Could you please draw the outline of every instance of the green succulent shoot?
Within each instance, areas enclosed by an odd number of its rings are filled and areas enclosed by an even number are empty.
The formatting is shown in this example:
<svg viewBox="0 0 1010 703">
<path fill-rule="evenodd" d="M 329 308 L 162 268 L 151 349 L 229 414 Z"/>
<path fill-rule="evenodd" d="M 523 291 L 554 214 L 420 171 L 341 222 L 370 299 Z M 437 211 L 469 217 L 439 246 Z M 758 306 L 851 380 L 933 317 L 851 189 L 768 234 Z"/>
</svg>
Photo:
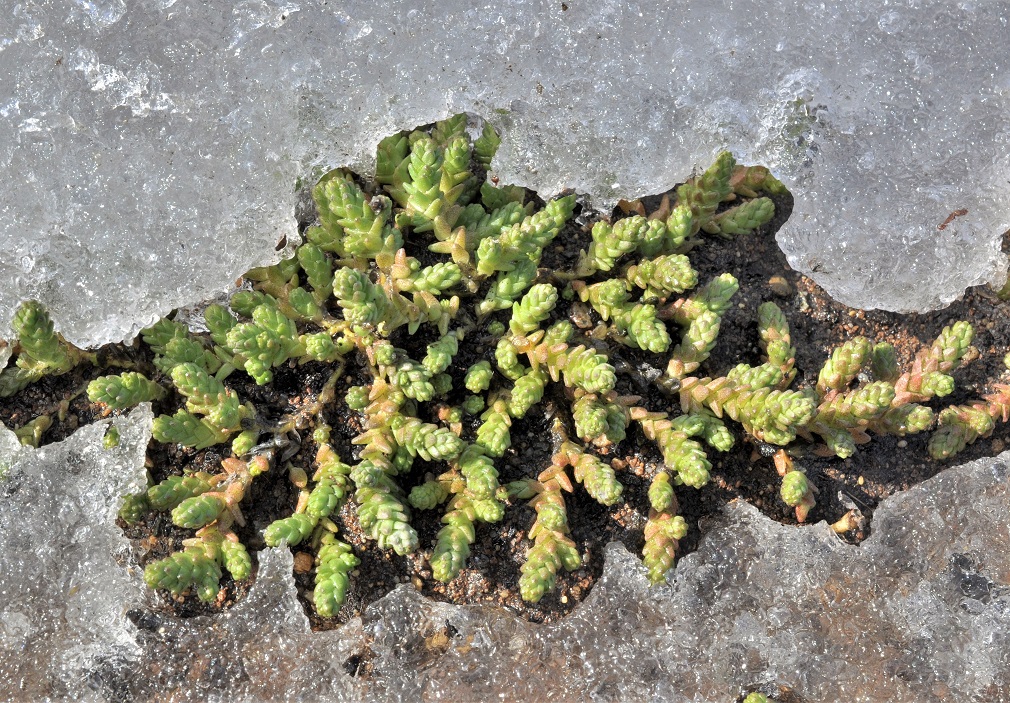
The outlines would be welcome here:
<svg viewBox="0 0 1010 703">
<path fill-rule="evenodd" d="M 0 397 L 10 397 L 46 375 L 60 375 L 68 372 L 84 359 L 94 360 L 95 356 L 71 345 L 55 332 L 53 323 L 44 306 L 36 301 L 25 301 L 18 309 L 11 324 L 17 339 L 15 350 L 17 354 L 15 365 L 0 372 Z"/>
</svg>

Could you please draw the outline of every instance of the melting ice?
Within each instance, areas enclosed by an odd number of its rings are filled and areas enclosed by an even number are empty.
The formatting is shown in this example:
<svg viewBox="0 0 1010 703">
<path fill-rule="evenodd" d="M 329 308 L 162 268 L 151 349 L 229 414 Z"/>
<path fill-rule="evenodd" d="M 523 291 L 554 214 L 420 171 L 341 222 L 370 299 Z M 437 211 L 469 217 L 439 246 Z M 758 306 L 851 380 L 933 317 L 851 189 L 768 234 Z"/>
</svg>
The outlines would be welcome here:
<svg viewBox="0 0 1010 703">
<path fill-rule="evenodd" d="M 313 633 L 297 598 L 289 550 L 260 551 L 255 585 L 244 600 L 219 616 L 175 619 L 154 611 L 127 542 L 113 521 L 120 495 L 142 484 L 151 413 L 144 407 L 117 421 L 122 441 L 114 451 L 101 447 L 107 421 L 83 428 L 67 440 L 37 450 L 18 447 L 12 434 L 0 428 L 0 453 L 8 477 L 0 483 L 0 700 L 346 701 L 351 700 L 610 700 L 727 701 L 753 690 L 810 701 L 880 701 L 959 700 L 1006 700 L 1010 693 L 1010 532 L 1005 518 L 1010 500 L 1010 453 L 955 468 L 881 503 L 873 516 L 873 535 L 858 547 L 841 542 L 824 523 L 798 528 L 775 523 L 744 502 L 731 503 L 713 524 L 705 525 L 698 550 L 679 561 L 670 583 L 650 589 L 641 562 L 618 544 L 609 546 L 603 577 L 573 614 L 553 626 L 529 624 L 496 607 L 456 606 L 430 601 L 404 585 L 367 608 L 361 617 L 334 631 Z M 433 646 L 433 634 L 450 633 L 445 646 Z"/>
<path fill-rule="evenodd" d="M 494 169 L 503 182 L 521 183 L 547 195 L 572 186 L 604 207 L 618 199 L 659 192 L 684 179 L 722 148 L 770 166 L 796 195 L 796 210 L 778 237 L 791 262 L 849 305 L 904 310 L 931 308 L 952 301 L 969 285 L 1002 281 L 1006 268 L 1000 239 L 1010 220 L 1003 206 L 1009 175 L 1006 119 L 1010 56 L 1005 50 L 1007 11 L 1000 3 L 906 2 L 793 2 L 774 9 L 757 2 L 544 2 L 539 4 L 243 0 L 233 4 L 183 0 L 149 2 L 44 0 L 16 4 L 0 18 L 0 164 L 6 176 L 0 199 L 0 336 L 21 299 L 36 298 L 49 305 L 59 328 L 79 346 L 122 340 L 172 309 L 226 288 L 247 268 L 275 260 L 278 240 L 295 241 L 295 190 L 332 167 L 348 164 L 367 171 L 376 141 L 391 132 L 465 111 L 491 120 L 505 135 Z M 950 212 L 968 211 L 939 231 Z"/>
</svg>

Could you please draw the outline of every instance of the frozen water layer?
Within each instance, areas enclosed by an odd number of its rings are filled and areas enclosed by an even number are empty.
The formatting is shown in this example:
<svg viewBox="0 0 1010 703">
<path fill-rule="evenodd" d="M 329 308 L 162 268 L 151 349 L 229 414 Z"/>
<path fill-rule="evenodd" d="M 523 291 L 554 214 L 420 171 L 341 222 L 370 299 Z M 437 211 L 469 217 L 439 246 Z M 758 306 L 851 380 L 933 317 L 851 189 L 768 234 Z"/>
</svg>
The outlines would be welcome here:
<svg viewBox="0 0 1010 703">
<path fill-rule="evenodd" d="M 618 544 L 608 548 L 604 573 L 587 599 L 569 617 L 553 625 L 530 624 L 496 607 L 458 606 L 432 602 L 404 584 L 337 630 L 312 633 L 295 587 L 289 550 L 260 551 L 255 584 L 242 602 L 218 616 L 177 619 L 144 605 L 150 599 L 114 518 L 119 495 L 140 485 L 151 411 L 143 409 L 116 421 L 123 437 L 118 449 L 101 448 L 106 422 L 84 428 L 67 440 L 38 450 L 20 448 L 10 433 L 0 429 L 0 456 L 7 471 L 0 518 L 0 698 L 35 700 L 510 700 L 733 700 L 750 689 L 810 701 L 1003 700 L 1010 696 L 1010 550 L 1010 453 L 953 468 L 878 505 L 871 537 L 858 547 L 841 542 L 824 523 L 798 528 L 775 523 L 744 502 L 730 503 L 720 518 L 705 526 L 698 550 L 680 560 L 666 585 L 650 589 L 641 562 Z"/>
<path fill-rule="evenodd" d="M 150 437 L 151 411 L 147 404 L 127 416 L 88 425 L 66 440 L 37 450 L 21 447 L 13 433 L 0 425 L 0 700 L 78 700 L 91 695 L 85 678 L 98 662 L 117 661 L 142 654 L 135 640 L 135 629 L 125 616 L 130 606 L 142 603 L 143 583 L 130 567 L 130 545 L 114 522 L 123 495 L 145 486 L 144 454 Z M 101 439 L 111 424 L 120 431 L 120 445 L 106 450 Z"/>
<path fill-rule="evenodd" d="M 0 199 L 0 337 L 20 300 L 34 297 L 49 305 L 59 328 L 77 345 L 93 345 L 126 338 L 167 311 L 225 289 L 248 267 L 277 260 L 276 243 L 295 239 L 295 189 L 331 167 L 347 164 L 367 170 L 376 142 L 390 132 L 464 111 L 490 119 L 506 138 L 494 167 L 502 181 L 521 183 L 547 195 L 568 187 L 590 194 L 602 208 L 616 199 L 663 191 L 727 146 L 749 161 L 767 163 L 794 190 L 798 206 L 779 238 L 794 267 L 811 274 L 846 304 L 902 310 L 934 307 L 959 295 L 966 285 L 1001 279 L 1007 263 L 998 246 L 1009 221 L 1002 204 L 1008 179 L 1006 114 L 1010 56 L 1004 50 L 1007 9 L 998 3 L 825 3 L 797 0 L 771 8 L 758 2 L 434 3 L 323 3 L 310 0 L 246 0 L 234 4 L 179 0 L 149 2 L 44 0 L 14 5 L 0 20 L 0 167 L 6 176 Z M 938 231 L 951 212 L 968 211 Z"/>
</svg>

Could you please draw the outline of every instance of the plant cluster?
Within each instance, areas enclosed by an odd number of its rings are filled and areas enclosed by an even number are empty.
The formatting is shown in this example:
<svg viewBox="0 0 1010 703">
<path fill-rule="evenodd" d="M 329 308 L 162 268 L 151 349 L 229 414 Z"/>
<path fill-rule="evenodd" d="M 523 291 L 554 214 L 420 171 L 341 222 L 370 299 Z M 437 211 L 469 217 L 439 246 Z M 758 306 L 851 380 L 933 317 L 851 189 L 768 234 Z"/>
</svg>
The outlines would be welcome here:
<svg viewBox="0 0 1010 703">
<path fill-rule="evenodd" d="M 775 703 L 775 701 L 766 695 L 759 692 L 751 692 L 744 698 L 742 703 Z"/>
<path fill-rule="evenodd" d="M 154 420 L 154 440 L 199 449 L 229 443 L 231 455 L 217 472 L 174 475 L 125 500 L 120 517 L 134 523 L 150 511 L 169 511 L 174 525 L 195 531 L 182 550 L 145 567 L 149 586 L 215 600 L 224 569 L 237 581 L 251 576 L 252 560 L 233 528 L 244 523 L 242 505 L 258 475 L 285 469 L 299 496 L 292 513 L 265 527 L 266 545 L 302 545 L 316 553 L 314 601 L 320 616 L 338 611 L 359 560 L 332 518 L 348 502 L 363 532 L 381 548 L 405 555 L 423 547 L 410 520 L 414 510 L 441 510 L 443 518 L 428 559 L 434 578 L 445 583 L 460 574 L 482 524 L 500 522 L 508 506 L 527 500 L 535 512 L 519 583 L 523 599 L 534 603 L 555 586 L 558 571 L 578 569 L 584 556 L 570 535 L 568 495 L 580 489 L 606 507 L 619 502 L 625 487 L 606 456 L 634 430 L 656 444 L 665 465 L 650 477 L 643 557 L 651 582 L 662 582 L 689 527 L 678 513 L 677 488 L 702 488 L 710 479 L 709 449 L 725 453 L 735 442 L 727 418 L 761 444 L 792 448 L 802 439 L 823 453 L 847 458 L 873 434 L 912 434 L 933 426 L 933 411 L 923 403 L 953 390 L 952 372 L 971 350 L 972 328 L 962 321 L 950 326 L 901 373 L 892 347 L 857 337 L 832 351 L 813 386 L 795 389 L 794 349 L 784 313 L 769 301 L 757 310 L 762 364 L 739 364 L 720 377 L 698 375 L 713 349 L 738 282 L 727 273 L 702 282 L 687 255 L 707 234 L 729 237 L 753 231 L 771 220 L 783 186 L 762 167 L 740 167 L 727 152 L 654 211 L 592 222 L 577 264 L 565 272 L 540 266 L 545 251 L 565 229 L 580 237 L 581 207 L 573 194 L 539 204 L 526 190 L 484 181 L 499 138 L 488 125 L 474 138 L 463 115 L 380 142 L 374 181 L 365 182 L 344 169 L 329 173 L 312 189 L 319 216 L 292 258 L 246 273 L 250 286 L 204 311 L 207 333 L 196 334 L 179 322 L 164 318 L 141 334 L 154 355 L 155 374 L 132 370 L 97 378 L 87 386 L 88 398 L 117 411 L 143 402 L 179 398 L 181 407 Z M 13 323 L 18 336 L 16 365 L 0 374 L 0 394 L 10 395 L 46 374 L 64 373 L 91 356 L 60 339 L 40 304 L 26 302 Z M 269 423 L 226 381 L 242 372 L 259 385 L 270 384 L 278 366 L 327 363 L 330 377 L 314 402 L 278 422 Z M 929 451 L 946 459 L 1010 416 L 1010 390 L 1001 386 L 993 396 L 942 411 Z M 518 481 L 499 482 L 499 462 L 512 448 L 512 423 L 552 406 L 554 457 Z M 680 413 L 650 410 L 648 399 L 622 392 L 622 375 L 637 373 L 619 358 L 623 346 L 654 356 L 665 370 L 652 387 L 679 400 Z M 814 483 L 781 452 L 782 498 L 803 521 L 814 504 Z M 339 456 L 325 417 L 340 402 L 359 416 L 361 432 L 351 441 L 355 451 Z M 313 467 L 291 465 L 304 434 L 317 447 Z M 338 397 L 336 385 L 350 365 L 370 379 Z M 22 430 L 29 440 L 45 429 Z M 407 486 L 410 474 L 426 478 Z"/>
</svg>

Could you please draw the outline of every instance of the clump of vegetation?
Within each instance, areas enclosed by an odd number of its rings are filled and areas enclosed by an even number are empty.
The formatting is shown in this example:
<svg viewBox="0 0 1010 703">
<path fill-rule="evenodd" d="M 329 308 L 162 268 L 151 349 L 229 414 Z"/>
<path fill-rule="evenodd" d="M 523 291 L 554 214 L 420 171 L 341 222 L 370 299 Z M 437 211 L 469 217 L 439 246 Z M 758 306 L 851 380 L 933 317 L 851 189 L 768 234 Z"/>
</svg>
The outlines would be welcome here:
<svg viewBox="0 0 1010 703">
<path fill-rule="evenodd" d="M 499 139 L 489 125 L 473 138 L 465 115 L 380 142 L 374 180 L 366 182 L 346 170 L 331 171 L 312 189 L 319 216 L 292 258 L 245 274 L 250 286 L 204 312 L 208 333 L 197 334 L 175 320 L 163 319 L 141 334 L 154 355 L 154 375 L 133 369 L 93 380 L 87 397 L 116 411 L 144 402 L 177 399 L 175 412 L 154 419 L 154 440 L 199 449 L 225 444 L 231 453 L 218 472 L 174 475 L 125 500 L 120 517 L 134 523 L 150 511 L 168 511 L 175 526 L 196 531 L 181 550 L 145 567 L 149 586 L 214 601 L 224 570 L 239 581 L 252 575 L 252 557 L 235 532 L 257 476 L 284 470 L 299 493 L 291 514 L 265 527 L 265 544 L 299 546 L 316 554 L 314 602 L 320 616 L 333 616 L 343 602 L 358 558 L 332 518 L 348 502 L 374 547 L 404 555 L 422 549 L 411 511 L 442 510 L 441 524 L 428 558 L 434 578 L 447 583 L 461 573 L 481 525 L 500 521 L 508 508 L 526 500 L 535 512 L 519 583 L 523 599 L 534 603 L 554 588 L 558 571 L 577 569 L 585 556 L 571 536 L 567 496 L 580 489 L 605 507 L 620 501 L 625 487 L 607 456 L 634 431 L 656 444 L 665 466 L 651 475 L 642 555 L 651 582 L 662 582 L 689 527 L 678 511 L 677 490 L 701 489 L 710 479 L 709 451 L 726 452 L 735 444 L 729 419 L 760 444 L 792 450 L 804 443 L 829 456 L 848 457 L 873 434 L 905 435 L 931 428 L 934 412 L 923 403 L 953 391 L 952 373 L 971 350 L 972 326 L 955 322 L 900 373 L 893 348 L 858 337 L 833 350 L 812 386 L 795 388 L 795 353 L 785 315 L 770 301 L 756 310 L 762 364 L 739 364 L 721 376 L 700 376 L 739 282 L 727 273 L 702 282 L 688 255 L 708 235 L 734 237 L 769 223 L 784 187 L 765 168 L 739 166 L 727 152 L 648 215 L 640 208 L 614 220 L 590 216 L 570 193 L 541 204 L 522 188 L 492 185 L 484 180 Z M 14 322 L 19 337 L 15 367 L 0 374 L 0 393 L 10 395 L 46 374 L 64 373 L 91 356 L 60 340 L 41 305 L 27 302 Z M 271 384 L 278 366 L 325 363 L 329 378 L 314 401 L 276 422 L 263 420 L 254 404 L 227 384 L 232 374 L 245 374 L 257 385 Z M 943 410 L 929 450 L 945 459 L 1010 417 L 1010 394 L 1003 388 L 984 400 Z M 553 457 L 517 481 L 499 482 L 499 461 L 513 448 L 512 423 L 548 410 L 553 417 Z M 784 451 L 778 452 L 782 499 L 802 522 L 814 506 L 815 485 Z M 670 396 L 679 402 L 680 413 L 659 411 L 655 403 L 632 394 L 622 377 L 641 377 L 632 365 L 618 359 L 623 347 L 651 357 L 663 371 L 650 382 L 667 409 Z M 546 249 L 564 232 L 588 232 L 587 245 L 569 271 L 540 266 Z M 324 414 L 339 403 L 358 415 L 361 428 L 350 453 L 339 455 Z M 338 395 L 337 382 L 352 365 L 370 379 Z M 288 462 L 310 436 L 316 450 L 312 467 Z M 421 462 L 426 478 L 407 486 L 416 462 Z M 21 438 L 37 442 L 41 420 Z"/>
<path fill-rule="evenodd" d="M 764 694 L 759 692 L 751 692 L 744 698 L 742 703 L 775 703 L 775 701 Z"/>
<path fill-rule="evenodd" d="M 12 322 L 12 328 L 17 337 L 16 356 L 15 364 L 0 371 L 0 397 L 8 397 L 22 390 L 29 385 L 47 375 L 60 375 L 72 370 L 82 359 L 94 360 L 94 355 L 75 348 L 54 331 L 53 323 L 44 307 L 36 301 L 27 301 L 21 305 Z"/>
</svg>

